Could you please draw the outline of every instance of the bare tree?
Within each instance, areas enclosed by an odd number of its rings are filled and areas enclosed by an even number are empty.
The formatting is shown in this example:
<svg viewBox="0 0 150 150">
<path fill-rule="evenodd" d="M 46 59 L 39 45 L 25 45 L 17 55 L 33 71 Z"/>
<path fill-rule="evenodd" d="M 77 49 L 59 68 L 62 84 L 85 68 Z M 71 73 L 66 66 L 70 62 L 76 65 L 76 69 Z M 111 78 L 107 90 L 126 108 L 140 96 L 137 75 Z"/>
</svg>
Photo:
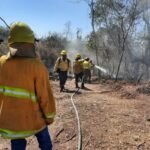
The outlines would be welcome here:
<svg viewBox="0 0 150 150">
<path fill-rule="evenodd" d="M 70 39 L 71 41 L 72 37 L 71 26 L 71 22 L 69 21 L 65 23 L 65 27 L 63 35 L 64 34 L 66 38 L 67 39 L 69 40 Z"/>
<path fill-rule="evenodd" d="M 76 33 L 76 38 L 77 40 L 81 40 L 82 38 L 82 32 L 81 28 L 77 28 Z"/>
<path fill-rule="evenodd" d="M 117 81 L 120 68 L 124 55 L 126 48 L 126 43 L 130 33 L 135 24 L 135 23 L 138 18 L 139 12 L 137 8 L 138 4 L 138 0 L 114 0 L 97 0 L 96 2 L 95 15 L 97 26 L 99 26 L 99 28 L 104 27 L 106 28 L 106 30 L 110 37 L 114 45 L 118 51 L 118 54 L 120 54 L 120 58 L 118 64 L 116 75 L 116 81 Z M 115 35 L 114 33 L 113 31 L 115 31 Z"/>
<path fill-rule="evenodd" d="M 91 38 L 93 45 L 92 43 L 93 46 L 92 47 L 93 51 L 95 51 L 96 62 L 98 66 L 100 65 L 99 60 L 98 50 L 97 41 L 97 37 L 95 27 L 95 6 L 96 0 L 71 0 L 71 2 L 77 3 L 84 2 L 89 6 L 90 12 L 89 12 L 91 20 L 92 34 L 92 38 Z M 98 74 L 100 80 L 100 71 L 98 71 Z"/>
<path fill-rule="evenodd" d="M 93 47 L 93 51 L 95 51 L 96 62 L 98 66 L 100 65 L 99 60 L 98 48 L 97 39 L 96 29 L 94 28 L 96 28 L 95 19 L 95 5 L 96 1 L 94 0 L 82 0 L 87 3 L 90 9 L 90 16 L 91 20 L 92 34 L 92 39 L 91 39 L 93 44 L 92 49 Z M 100 72 L 98 69 L 98 75 L 100 80 Z"/>
</svg>

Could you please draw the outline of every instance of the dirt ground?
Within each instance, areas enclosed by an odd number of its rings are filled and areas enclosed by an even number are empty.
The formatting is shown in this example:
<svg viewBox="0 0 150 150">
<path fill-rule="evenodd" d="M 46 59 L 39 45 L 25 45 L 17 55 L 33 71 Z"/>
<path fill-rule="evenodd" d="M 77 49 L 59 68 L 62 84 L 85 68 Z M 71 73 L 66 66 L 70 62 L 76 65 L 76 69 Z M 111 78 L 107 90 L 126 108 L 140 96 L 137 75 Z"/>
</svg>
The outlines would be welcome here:
<svg viewBox="0 0 150 150">
<path fill-rule="evenodd" d="M 86 89 L 81 89 L 73 98 L 75 103 L 78 110 L 81 123 L 82 135 L 82 144 L 83 150 L 150 150 L 150 93 L 149 89 L 150 85 L 149 83 L 137 85 L 121 81 L 114 83 L 114 81 L 108 80 L 101 80 L 100 82 L 94 81 L 90 84 L 86 84 Z M 49 129 L 53 143 L 53 150 L 77 150 L 78 136 L 77 125 L 75 113 L 70 98 L 75 90 L 74 86 L 74 80 L 68 80 L 66 86 L 66 88 L 70 91 L 59 93 L 58 81 L 51 81 L 52 88 L 56 99 L 57 110 L 57 114 L 54 122 L 49 128 Z M 34 137 L 28 138 L 28 143 L 27 150 L 39 150 L 37 142 Z M 10 145 L 9 141 L 4 139 L 0 138 L 0 150 L 10 150 Z"/>
</svg>

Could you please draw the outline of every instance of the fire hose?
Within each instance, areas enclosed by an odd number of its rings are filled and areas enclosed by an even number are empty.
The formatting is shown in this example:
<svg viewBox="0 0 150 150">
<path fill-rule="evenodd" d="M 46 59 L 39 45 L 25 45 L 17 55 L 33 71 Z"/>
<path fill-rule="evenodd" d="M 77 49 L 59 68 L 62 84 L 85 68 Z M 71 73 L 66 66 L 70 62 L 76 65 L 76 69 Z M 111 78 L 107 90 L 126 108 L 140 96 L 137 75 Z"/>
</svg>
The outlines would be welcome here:
<svg viewBox="0 0 150 150">
<path fill-rule="evenodd" d="M 71 96 L 71 102 L 75 111 L 77 121 L 78 131 L 78 137 L 77 150 L 82 150 L 82 134 L 80 122 L 79 114 L 76 106 L 73 100 L 73 98 L 75 95 L 76 94 L 77 94 L 80 89 L 79 87 Z M 83 83 L 84 77 L 82 77 L 81 84 Z"/>
<path fill-rule="evenodd" d="M 73 100 L 73 96 L 81 89 L 79 87 L 71 96 L 71 102 L 75 111 L 77 121 L 78 131 L 78 143 L 77 144 L 78 150 L 82 150 L 82 135 L 81 131 L 80 120 L 78 111 L 75 104 Z"/>
</svg>

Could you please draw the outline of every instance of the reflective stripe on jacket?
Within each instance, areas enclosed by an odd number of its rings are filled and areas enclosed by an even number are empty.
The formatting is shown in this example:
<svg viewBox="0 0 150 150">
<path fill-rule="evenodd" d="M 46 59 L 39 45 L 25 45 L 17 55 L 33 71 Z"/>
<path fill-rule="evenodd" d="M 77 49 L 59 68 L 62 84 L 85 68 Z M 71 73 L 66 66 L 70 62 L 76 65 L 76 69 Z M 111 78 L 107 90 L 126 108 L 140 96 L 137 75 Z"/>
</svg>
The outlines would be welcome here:
<svg viewBox="0 0 150 150">
<path fill-rule="evenodd" d="M 2 95 L 10 96 L 18 98 L 24 98 L 28 99 L 28 98 L 32 100 L 34 102 L 38 101 L 37 100 L 37 98 L 34 92 L 27 91 L 26 89 L 17 88 L 7 87 L 9 86 L 4 86 L 0 85 L 0 93 L 4 94 Z"/>
<path fill-rule="evenodd" d="M 51 123 L 54 117 L 56 112 L 54 99 L 50 85 L 48 76 L 48 72 L 44 65 L 43 65 L 39 59 L 35 58 L 22 58 L 17 57 L 7 60 L 0 68 L 0 134 L 7 138 L 13 139 L 17 139 L 27 137 L 36 133 L 42 130 L 46 125 Z"/>
</svg>

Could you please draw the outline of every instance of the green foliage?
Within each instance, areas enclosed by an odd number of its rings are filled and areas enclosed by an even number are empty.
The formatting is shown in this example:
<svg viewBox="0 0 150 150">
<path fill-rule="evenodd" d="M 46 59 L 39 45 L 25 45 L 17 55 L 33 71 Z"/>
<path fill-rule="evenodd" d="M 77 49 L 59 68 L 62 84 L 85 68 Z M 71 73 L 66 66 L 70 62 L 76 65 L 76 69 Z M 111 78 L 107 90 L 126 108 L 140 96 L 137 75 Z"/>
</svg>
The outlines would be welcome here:
<svg viewBox="0 0 150 150">
<path fill-rule="evenodd" d="M 119 54 L 123 51 L 125 50 L 125 44 L 129 36 L 132 34 L 131 31 L 135 24 L 136 20 L 137 20 L 140 13 L 138 10 L 138 1 L 136 0 L 96 0 L 95 4 L 94 5 L 94 14 L 93 19 L 94 17 L 94 23 L 96 27 L 97 31 L 94 32 L 96 32 L 95 35 L 102 31 L 102 34 L 108 35 L 107 38 L 108 39 L 103 39 L 100 35 L 96 36 L 96 41 L 98 42 L 94 42 L 94 38 L 95 38 L 93 33 L 90 34 L 89 38 L 88 47 L 93 48 L 94 48 L 96 44 L 98 48 L 100 46 L 99 42 L 104 41 L 104 44 L 106 47 L 109 41 L 109 47 L 110 45 L 116 49 Z"/>
<path fill-rule="evenodd" d="M 96 57 L 100 57 L 99 58 L 101 65 L 105 65 L 110 71 L 111 72 L 116 71 L 118 76 L 119 71 L 125 73 L 124 65 L 127 60 L 128 64 L 131 60 L 131 52 L 134 48 L 132 47 L 134 42 L 133 37 L 134 30 L 138 21 L 141 16 L 142 9 L 138 9 L 140 8 L 139 0 L 96 0 L 94 1 L 94 5 L 92 5 L 92 0 L 91 1 L 91 12 L 90 11 L 91 17 L 91 23 L 93 30 L 94 33 L 90 33 L 88 37 L 88 43 L 87 45 L 89 49 L 94 50 L 97 48 L 96 55 Z"/>
<path fill-rule="evenodd" d="M 95 49 L 95 45 L 96 45 L 95 41 L 95 37 L 93 33 L 92 33 L 86 38 L 88 38 L 87 47 L 90 51 L 91 50 Z"/>
</svg>

